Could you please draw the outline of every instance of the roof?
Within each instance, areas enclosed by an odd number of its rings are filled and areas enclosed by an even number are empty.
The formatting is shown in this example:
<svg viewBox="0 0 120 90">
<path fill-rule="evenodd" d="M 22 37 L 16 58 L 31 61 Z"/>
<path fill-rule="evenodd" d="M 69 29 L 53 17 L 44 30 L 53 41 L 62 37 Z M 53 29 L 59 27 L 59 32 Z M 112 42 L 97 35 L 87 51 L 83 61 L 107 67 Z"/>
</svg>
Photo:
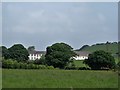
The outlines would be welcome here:
<svg viewBox="0 0 120 90">
<path fill-rule="evenodd" d="M 91 52 L 83 51 L 75 51 L 76 54 L 80 56 L 88 56 L 90 53 Z"/>
<path fill-rule="evenodd" d="M 46 54 L 46 51 L 30 51 L 29 54 Z"/>
</svg>

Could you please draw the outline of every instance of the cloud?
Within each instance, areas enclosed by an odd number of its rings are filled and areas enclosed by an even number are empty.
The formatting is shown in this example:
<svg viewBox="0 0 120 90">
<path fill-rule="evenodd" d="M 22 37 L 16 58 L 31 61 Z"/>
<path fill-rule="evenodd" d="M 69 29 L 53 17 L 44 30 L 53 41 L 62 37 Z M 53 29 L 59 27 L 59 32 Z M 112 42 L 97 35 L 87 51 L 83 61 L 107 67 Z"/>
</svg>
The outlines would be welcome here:
<svg viewBox="0 0 120 90">
<path fill-rule="evenodd" d="M 0 45 L 2 45 L 2 4 L 0 2 Z"/>
<path fill-rule="evenodd" d="M 98 13 L 98 17 L 101 22 L 105 22 L 106 21 L 106 17 L 101 13 Z"/>
<path fill-rule="evenodd" d="M 43 15 L 45 11 L 44 10 L 41 10 L 37 11 L 33 11 L 30 15 L 31 18 L 37 19 L 42 16 L 43 16 Z"/>
<path fill-rule="evenodd" d="M 102 3 L 4 3 L 3 6 L 3 21 L 4 19 L 3 26 L 3 44 L 10 45 L 14 43 L 19 42 L 24 44 L 27 46 L 32 45 L 36 45 L 37 48 L 41 49 L 45 49 L 45 47 L 55 42 L 65 42 L 71 45 L 75 48 L 80 48 L 82 45 L 87 44 L 91 44 L 97 42 L 102 42 L 110 40 L 111 41 L 117 40 L 117 25 L 116 23 L 117 19 L 116 15 L 117 11 L 115 11 L 116 7 L 114 7 L 114 4 Z M 107 10 L 111 8 L 111 10 Z M 102 8 L 107 8 L 105 9 Z"/>
</svg>

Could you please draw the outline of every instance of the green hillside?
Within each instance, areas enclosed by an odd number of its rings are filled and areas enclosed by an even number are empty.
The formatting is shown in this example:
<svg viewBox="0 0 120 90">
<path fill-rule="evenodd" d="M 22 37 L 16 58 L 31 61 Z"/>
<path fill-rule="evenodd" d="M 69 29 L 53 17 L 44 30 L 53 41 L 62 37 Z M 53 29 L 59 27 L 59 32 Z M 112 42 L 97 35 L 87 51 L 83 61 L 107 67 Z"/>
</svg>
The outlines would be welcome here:
<svg viewBox="0 0 120 90">
<path fill-rule="evenodd" d="M 86 51 L 93 52 L 97 50 L 103 50 L 111 53 L 115 55 L 117 52 L 118 54 L 118 43 L 116 42 L 112 42 L 114 43 L 103 43 L 91 45 L 92 46 L 85 45 L 76 51 Z"/>
</svg>

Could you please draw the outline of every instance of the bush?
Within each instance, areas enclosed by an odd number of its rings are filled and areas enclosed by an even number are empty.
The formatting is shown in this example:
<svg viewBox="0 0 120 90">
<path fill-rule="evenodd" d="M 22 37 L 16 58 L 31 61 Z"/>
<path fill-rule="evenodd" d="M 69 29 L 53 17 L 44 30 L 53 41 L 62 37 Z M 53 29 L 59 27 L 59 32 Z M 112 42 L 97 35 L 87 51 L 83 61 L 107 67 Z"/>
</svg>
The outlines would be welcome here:
<svg viewBox="0 0 120 90">
<path fill-rule="evenodd" d="M 3 60 L 2 63 L 2 67 L 5 68 L 9 68 L 7 69 L 11 68 L 11 70 L 14 66 L 14 60 L 13 62 L 10 58 L 9 60 Z"/>
<path fill-rule="evenodd" d="M 47 69 L 54 69 L 54 67 L 52 66 L 47 66 Z"/>
<path fill-rule="evenodd" d="M 46 69 L 48 68 L 44 65 L 38 65 L 39 67 L 39 69 Z"/>
<path fill-rule="evenodd" d="M 15 69 L 54 69 L 54 67 L 52 66 L 38 65 L 36 65 L 32 63 L 28 63 L 18 62 L 14 60 L 8 59 L 10 60 L 2 60 L 2 68 Z"/>
<path fill-rule="evenodd" d="M 16 61 L 14 61 L 13 68 L 14 69 L 19 69 L 20 67 L 19 63 Z"/>
<path fill-rule="evenodd" d="M 20 69 L 25 69 L 25 67 L 26 67 L 24 63 L 20 62 L 19 61 Z"/>
<path fill-rule="evenodd" d="M 100 50 L 101 51 L 96 51 L 91 54 L 90 53 L 88 59 L 84 60 L 84 63 L 88 65 L 90 67 L 92 67 L 90 68 L 95 70 L 106 69 L 111 69 L 115 68 L 115 59 L 114 58 L 110 53 Z"/>
</svg>

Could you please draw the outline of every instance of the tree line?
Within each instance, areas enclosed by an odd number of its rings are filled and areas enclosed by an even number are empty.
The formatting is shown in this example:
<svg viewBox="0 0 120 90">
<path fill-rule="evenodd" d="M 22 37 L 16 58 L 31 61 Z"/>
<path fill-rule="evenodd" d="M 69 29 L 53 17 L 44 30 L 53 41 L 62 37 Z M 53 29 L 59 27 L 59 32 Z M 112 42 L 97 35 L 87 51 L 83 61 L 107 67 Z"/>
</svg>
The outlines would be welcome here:
<svg viewBox="0 0 120 90">
<path fill-rule="evenodd" d="M 115 62 L 115 60 L 113 56 L 108 52 L 102 51 L 103 50 L 92 52 L 94 53 L 89 54 L 88 59 L 84 60 L 84 62 L 83 63 L 90 67 L 88 68 L 84 67 L 76 68 L 76 67 L 73 61 L 74 61 L 73 56 L 76 56 L 76 54 L 71 46 L 65 43 L 56 43 L 52 45 L 47 47 L 46 50 L 46 54 L 40 58 L 40 60 L 31 61 L 31 63 L 28 59 L 30 49 L 31 50 L 35 50 L 35 47 L 30 47 L 27 49 L 21 44 L 14 44 L 12 47 L 8 48 L 4 47 L 6 46 L 2 46 L 0 47 L 0 51 L 2 54 L 2 67 L 5 68 L 12 68 L 21 69 L 19 68 L 26 69 L 41 69 L 42 66 L 39 65 L 43 65 L 43 67 L 50 68 L 50 67 L 52 68 L 69 69 L 91 69 L 95 70 L 106 69 L 113 69 L 120 66 L 120 61 L 117 65 Z"/>
</svg>

